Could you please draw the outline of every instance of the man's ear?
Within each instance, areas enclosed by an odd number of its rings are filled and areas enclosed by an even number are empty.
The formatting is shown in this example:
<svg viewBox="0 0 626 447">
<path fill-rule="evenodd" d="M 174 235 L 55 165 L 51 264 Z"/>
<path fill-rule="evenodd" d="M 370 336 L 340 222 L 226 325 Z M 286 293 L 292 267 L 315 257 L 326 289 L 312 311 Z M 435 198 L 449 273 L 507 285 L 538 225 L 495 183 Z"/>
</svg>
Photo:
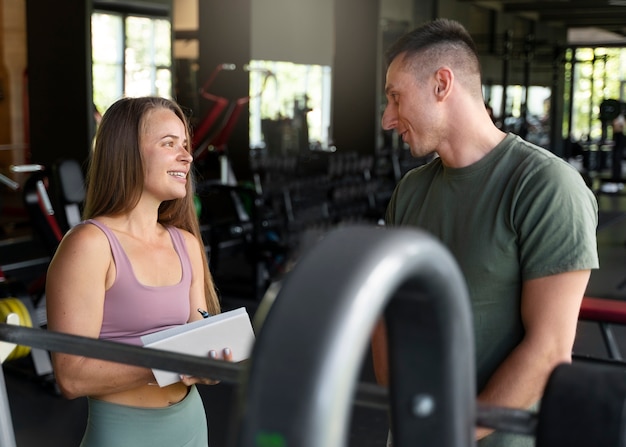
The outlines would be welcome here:
<svg viewBox="0 0 626 447">
<path fill-rule="evenodd" d="M 451 92 L 454 80 L 454 74 L 451 68 L 447 66 L 443 66 L 436 70 L 435 77 L 435 95 L 440 99 L 445 99 Z"/>
</svg>

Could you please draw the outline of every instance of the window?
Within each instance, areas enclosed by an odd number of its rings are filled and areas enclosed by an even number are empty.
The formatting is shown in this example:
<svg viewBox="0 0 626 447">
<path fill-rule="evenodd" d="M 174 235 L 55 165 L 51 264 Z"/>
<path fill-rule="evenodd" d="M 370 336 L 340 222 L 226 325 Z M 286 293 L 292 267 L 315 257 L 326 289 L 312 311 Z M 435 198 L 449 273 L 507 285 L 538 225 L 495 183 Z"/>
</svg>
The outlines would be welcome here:
<svg viewBox="0 0 626 447">
<path fill-rule="evenodd" d="M 528 93 L 523 85 L 508 85 L 506 92 L 506 116 L 500 117 L 504 92 L 501 85 L 483 86 L 483 94 L 486 101 L 493 109 L 497 124 L 502 130 L 509 131 L 522 135 L 529 141 L 543 147 L 549 147 L 549 112 L 551 93 L 551 89 L 543 86 L 528 86 Z"/>
<path fill-rule="evenodd" d="M 262 127 L 262 122 L 285 123 L 285 128 L 293 130 L 302 126 L 298 121 L 298 109 L 305 110 L 309 147 L 327 150 L 329 147 L 329 140 L 331 105 L 331 68 L 327 66 L 296 64 L 289 62 L 265 61 L 256 60 L 250 62 L 250 145 L 254 148 L 267 146 L 268 142 Z M 283 150 L 300 150 L 304 148 L 283 148 Z M 266 79 L 267 73 L 271 73 L 270 77 Z"/>
<path fill-rule="evenodd" d="M 603 101 L 609 99 L 624 101 L 623 83 L 626 78 L 626 49 L 619 47 L 613 47 L 605 48 L 600 47 L 596 48 L 576 48 L 568 51 L 566 68 L 567 86 L 573 92 L 566 97 L 566 110 L 569 104 L 571 128 L 564 122 L 564 132 L 575 141 L 599 141 L 605 136 L 603 126 L 600 117 L 600 106 Z"/>
<path fill-rule="evenodd" d="M 171 24 L 169 19 L 124 13 L 99 11 L 92 14 L 92 69 L 94 105 L 102 113 L 116 100 L 125 96 L 140 96 L 151 95 L 172 97 L 172 71 Z"/>
</svg>

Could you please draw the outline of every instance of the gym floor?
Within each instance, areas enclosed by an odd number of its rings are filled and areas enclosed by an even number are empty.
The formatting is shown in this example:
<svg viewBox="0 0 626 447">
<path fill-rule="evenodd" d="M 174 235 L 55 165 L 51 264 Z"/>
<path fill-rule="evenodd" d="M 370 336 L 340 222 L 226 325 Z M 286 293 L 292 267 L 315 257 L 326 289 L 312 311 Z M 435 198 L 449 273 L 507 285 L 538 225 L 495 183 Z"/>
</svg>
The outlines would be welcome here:
<svg viewBox="0 0 626 447">
<path fill-rule="evenodd" d="M 48 447 L 75 446 L 79 444 L 86 421 L 86 399 L 67 400 L 59 396 L 51 384 L 33 376 L 29 357 L 4 364 L 4 369 L 17 447 L 32 447 L 44 445 Z M 600 220 L 598 231 L 598 244 L 601 268 L 593 272 L 587 292 L 589 296 L 626 300 L 626 195 L 622 194 L 599 194 Z M 214 386 L 203 386 L 199 388 L 204 400 L 210 428 L 210 442 L 212 447 L 227 447 L 229 443 L 229 422 L 237 390 L 236 386 L 224 383 Z M 383 411 L 361 407 L 354 407 L 349 430 L 349 447 L 382 447 L 386 436 L 387 418 Z M 575 354 L 602 357 L 607 357 L 598 326 L 581 320 L 574 349 Z M 246 305 L 252 315 L 255 310 L 254 302 L 238 300 L 234 297 L 225 297 L 224 304 L 227 309 Z M 626 353 L 626 328 L 615 326 L 614 331 L 621 349 Z M 362 370 L 362 381 L 373 381 L 370 358 L 366 358 Z"/>
</svg>

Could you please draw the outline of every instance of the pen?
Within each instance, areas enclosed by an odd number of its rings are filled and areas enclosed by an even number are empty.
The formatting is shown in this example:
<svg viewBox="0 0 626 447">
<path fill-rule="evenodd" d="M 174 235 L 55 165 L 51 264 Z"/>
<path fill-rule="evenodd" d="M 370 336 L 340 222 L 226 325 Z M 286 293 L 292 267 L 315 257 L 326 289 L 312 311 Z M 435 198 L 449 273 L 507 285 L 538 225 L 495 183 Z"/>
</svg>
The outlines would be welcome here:
<svg viewBox="0 0 626 447">
<path fill-rule="evenodd" d="M 206 310 L 199 308 L 196 310 L 201 314 L 203 318 L 207 318 L 211 316 Z"/>
</svg>

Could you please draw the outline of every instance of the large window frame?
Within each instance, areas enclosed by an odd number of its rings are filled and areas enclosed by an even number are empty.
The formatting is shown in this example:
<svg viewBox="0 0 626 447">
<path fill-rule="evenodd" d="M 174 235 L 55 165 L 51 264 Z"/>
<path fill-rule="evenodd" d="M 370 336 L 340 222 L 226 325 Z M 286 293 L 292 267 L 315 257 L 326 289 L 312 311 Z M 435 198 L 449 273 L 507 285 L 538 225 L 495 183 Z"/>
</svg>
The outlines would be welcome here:
<svg viewBox="0 0 626 447">
<path fill-rule="evenodd" d="M 622 102 L 626 100 L 624 85 L 626 81 L 626 48 L 619 46 L 600 46 L 596 47 L 584 46 L 567 49 L 565 60 L 566 82 L 565 113 L 563 127 L 563 136 L 574 141 L 593 142 L 600 142 L 608 136 L 603 127 L 608 123 L 602 123 L 600 116 L 600 106 L 604 100 L 614 99 Z"/>
<path fill-rule="evenodd" d="M 323 65 L 311 65 L 280 61 L 251 60 L 249 64 L 250 74 L 250 96 L 249 135 L 251 148 L 264 148 L 268 144 L 262 129 L 262 120 L 271 120 L 275 122 L 285 121 L 289 128 L 307 126 L 309 149 L 332 150 L 331 132 L 331 67 Z M 298 123 L 298 109 L 303 110 L 306 117 L 306 123 Z M 293 150 L 298 151 L 304 148 L 294 146 Z M 268 72 L 271 76 L 266 79 Z"/>
<path fill-rule="evenodd" d="M 92 30 L 92 68 L 93 102 L 97 110 L 102 113 L 114 102 L 120 98 L 152 95 L 171 98 L 173 90 L 173 47 L 172 25 L 170 17 L 164 14 L 146 13 L 139 11 L 97 9 L 92 12 L 91 20 Z"/>
</svg>

